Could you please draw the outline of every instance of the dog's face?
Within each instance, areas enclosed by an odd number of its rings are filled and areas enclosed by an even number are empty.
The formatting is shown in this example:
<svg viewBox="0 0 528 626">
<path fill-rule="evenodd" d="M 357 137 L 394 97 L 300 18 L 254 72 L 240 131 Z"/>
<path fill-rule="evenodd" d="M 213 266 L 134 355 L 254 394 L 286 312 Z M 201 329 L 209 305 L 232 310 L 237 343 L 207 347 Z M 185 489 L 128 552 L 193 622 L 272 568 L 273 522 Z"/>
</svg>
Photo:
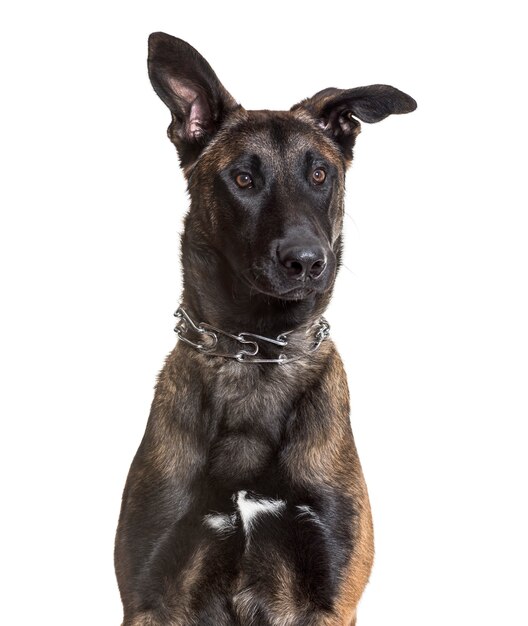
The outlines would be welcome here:
<svg viewBox="0 0 528 626">
<path fill-rule="evenodd" d="M 149 40 L 149 74 L 155 90 L 172 112 L 172 121 L 168 132 L 179 153 L 181 163 L 188 180 L 192 199 L 191 212 L 207 245 L 223 256 L 232 272 L 251 291 L 282 300 L 301 300 L 331 291 L 340 259 L 345 170 L 352 158 L 352 149 L 360 127 L 359 121 L 376 122 L 393 113 L 403 113 L 414 110 L 416 104 L 412 98 L 389 86 L 377 85 L 348 90 L 327 89 L 283 112 L 261 111 L 246 111 L 229 95 L 205 60 L 187 43 L 162 33 L 154 33 Z"/>
<path fill-rule="evenodd" d="M 190 188 L 197 208 L 203 198 L 205 225 L 211 244 L 221 250 L 233 271 L 254 291 L 285 300 L 296 300 L 329 290 L 334 281 L 339 253 L 342 216 L 342 195 L 345 165 L 341 153 L 313 124 L 311 120 L 300 112 L 247 112 L 239 109 L 231 115 L 229 120 L 200 157 L 190 174 Z"/>
</svg>

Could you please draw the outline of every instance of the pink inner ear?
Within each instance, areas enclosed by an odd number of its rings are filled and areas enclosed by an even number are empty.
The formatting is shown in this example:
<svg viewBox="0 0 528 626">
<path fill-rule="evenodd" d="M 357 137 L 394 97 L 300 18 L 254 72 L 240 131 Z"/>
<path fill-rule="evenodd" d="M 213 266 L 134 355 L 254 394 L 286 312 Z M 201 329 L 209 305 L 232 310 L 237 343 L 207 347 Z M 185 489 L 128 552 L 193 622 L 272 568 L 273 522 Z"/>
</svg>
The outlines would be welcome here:
<svg viewBox="0 0 528 626">
<path fill-rule="evenodd" d="M 193 102 L 196 98 L 198 94 L 198 88 L 188 84 L 186 84 L 179 80 L 174 77 L 169 77 L 167 81 L 170 88 L 177 97 L 179 99 L 185 102 L 189 103 Z"/>
<path fill-rule="evenodd" d="M 186 113 L 185 118 L 185 124 L 186 134 L 190 137 L 196 138 L 203 134 L 209 127 L 211 120 L 211 112 L 205 95 L 200 88 L 191 84 L 184 83 L 174 78 L 169 78 L 168 83 L 175 96 L 184 104 L 183 109 Z"/>
<path fill-rule="evenodd" d="M 207 129 L 210 121 L 210 113 L 205 98 L 199 95 L 192 103 L 189 112 L 189 118 L 187 126 L 190 134 L 194 136 L 199 136 Z"/>
</svg>

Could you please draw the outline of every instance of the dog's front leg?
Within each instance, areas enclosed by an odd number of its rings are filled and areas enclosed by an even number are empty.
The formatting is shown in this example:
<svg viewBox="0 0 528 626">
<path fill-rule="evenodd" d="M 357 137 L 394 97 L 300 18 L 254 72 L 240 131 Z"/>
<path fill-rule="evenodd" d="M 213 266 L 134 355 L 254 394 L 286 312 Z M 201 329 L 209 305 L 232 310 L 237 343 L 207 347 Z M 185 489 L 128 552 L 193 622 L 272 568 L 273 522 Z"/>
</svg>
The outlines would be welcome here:
<svg viewBox="0 0 528 626">
<path fill-rule="evenodd" d="M 192 367 L 178 367 L 177 348 L 161 373 L 146 431 L 129 473 L 125 489 L 116 541 L 116 570 L 125 612 L 124 626 L 190 626 L 195 624 L 232 626 L 234 620 L 225 601 L 239 547 L 237 532 L 228 526 L 235 508 L 230 493 L 211 487 L 206 477 L 207 451 L 212 434 L 210 421 L 204 412 L 203 385 Z M 206 517 L 212 510 L 222 513 L 216 518 Z"/>
<path fill-rule="evenodd" d="M 180 518 L 166 525 L 151 544 L 147 556 L 132 569 L 130 578 L 124 576 L 119 580 L 125 583 L 123 596 L 126 616 L 132 618 L 131 626 L 233 626 L 234 620 L 228 599 L 236 574 L 236 566 L 243 548 L 241 533 L 236 527 L 234 509 L 230 512 L 229 508 L 234 506 L 231 498 L 222 499 L 219 493 L 213 494 L 197 487 L 191 497 L 196 496 L 196 500 Z M 138 541 L 135 545 L 137 550 L 142 545 Z M 125 618 L 125 626 L 130 623 Z M 140 534 L 145 532 L 144 526 Z"/>
<path fill-rule="evenodd" d="M 369 575 L 373 557 L 371 517 L 367 494 L 350 427 L 348 393 L 341 363 L 336 353 L 328 354 L 328 363 L 320 380 L 306 392 L 296 406 L 289 420 L 285 441 L 279 460 L 281 490 L 279 503 L 262 511 L 246 524 L 246 548 L 235 606 L 242 624 L 265 626 L 349 626 L 355 622 L 356 607 Z"/>
<path fill-rule="evenodd" d="M 241 506 L 245 537 L 245 550 L 241 565 L 241 573 L 233 603 L 241 623 L 245 626 L 276 626 L 284 624 L 288 626 L 348 626 L 351 621 L 345 622 L 335 610 L 335 601 L 340 591 L 340 575 L 346 567 L 351 551 L 351 532 L 344 528 L 343 517 L 347 508 L 347 503 L 340 503 L 339 498 L 327 491 L 323 494 L 314 490 L 295 489 L 282 493 L 284 500 L 274 501 L 266 506 L 261 503 L 262 509 L 256 503 L 250 506 L 251 514 L 245 512 L 245 507 Z M 341 522 L 333 516 L 340 516 Z"/>
</svg>

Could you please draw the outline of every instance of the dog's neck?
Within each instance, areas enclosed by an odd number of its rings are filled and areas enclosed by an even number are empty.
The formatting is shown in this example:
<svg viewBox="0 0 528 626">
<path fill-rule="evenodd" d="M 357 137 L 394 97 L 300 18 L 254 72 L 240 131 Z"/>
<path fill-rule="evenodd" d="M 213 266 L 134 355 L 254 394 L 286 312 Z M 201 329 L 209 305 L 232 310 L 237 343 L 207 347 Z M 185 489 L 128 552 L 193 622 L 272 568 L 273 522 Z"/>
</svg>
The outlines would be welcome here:
<svg viewBox="0 0 528 626">
<path fill-rule="evenodd" d="M 182 237 L 183 294 L 181 299 L 182 305 L 196 322 L 206 322 L 230 333 L 251 332 L 273 337 L 285 332 L 305 329 L 319 319 L 328 304 L 330 294 L 314 294 L 303 300 L 288 301 L 258 293 L 234 273 L 228 262 L 220 252 L 191 237 L 187 229 Z"/>
</svg>

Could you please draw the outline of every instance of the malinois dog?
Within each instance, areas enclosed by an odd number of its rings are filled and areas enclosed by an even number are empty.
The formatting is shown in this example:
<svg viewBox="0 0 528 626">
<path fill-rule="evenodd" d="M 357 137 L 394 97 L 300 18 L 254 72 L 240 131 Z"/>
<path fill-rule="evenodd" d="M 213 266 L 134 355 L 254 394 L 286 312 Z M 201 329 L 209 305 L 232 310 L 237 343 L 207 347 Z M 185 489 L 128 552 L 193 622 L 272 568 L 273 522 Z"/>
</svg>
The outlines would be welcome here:
<svg viewBox="0 0 528 626">
<path fill-rule="evenodd" d="M 329 301 L 341 258 L 345 171 L 350 164 L 361 121 L 371 123 L 416 109 L 415 100 L 391 86 L 377 85 L 348 89 L 328 88 L 284 111 L 245 110 L 225 89 L 205 59 L 185 41 L 156 32 L 149 39 L 148 69 L 152 85 L 173 116 L 167 133 L 177 150 L 192 199 L 182 238 L 183 292 L 175 326 L 179 339 L 160 374 L 146 430 L 131 467 L 124 492 L 115 548 L 116 573 L 124 608 L 124 626 L 350 626 L 356 623 L 356 607 L 369 577 L 373 558 L 373 534 L 368 495 L 350 426 L 348 389 L 343 366 L 322 316 Z"/>
</svg>

